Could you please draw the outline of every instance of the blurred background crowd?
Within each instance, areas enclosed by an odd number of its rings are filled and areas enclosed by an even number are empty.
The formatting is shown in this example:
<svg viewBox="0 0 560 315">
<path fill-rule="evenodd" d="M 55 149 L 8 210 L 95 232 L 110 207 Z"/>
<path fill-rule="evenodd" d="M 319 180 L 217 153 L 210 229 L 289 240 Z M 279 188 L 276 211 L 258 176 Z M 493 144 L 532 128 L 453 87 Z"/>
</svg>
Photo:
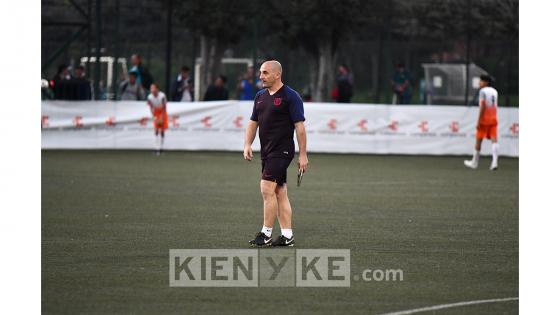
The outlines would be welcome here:
<svg viewBox="0 0 560 315">
<path fill-rule="evenodd" d="M 241 1 L 207 0 L 178 1 L 116 0 L 42 0 L 42 94 L 44 99 L 79 100 L 144 100 L 152 82 L 158 82 L 171 101 L 252 100 L 256 91 L 262 88 L 258 79 L 258 67 L 263 60 L 278 59 L 284 66 L 283 80 L 298 91 L 306 101 L 411 104 L 473 104 L 477 94 L 477 79 L 482 74 L 491 74 L 501 95 L 500 106 L 518 106 L 518 43 L 519 5 L 517 0 L 399 0 L 295 1 L 247 0 Z"/>
</svg>

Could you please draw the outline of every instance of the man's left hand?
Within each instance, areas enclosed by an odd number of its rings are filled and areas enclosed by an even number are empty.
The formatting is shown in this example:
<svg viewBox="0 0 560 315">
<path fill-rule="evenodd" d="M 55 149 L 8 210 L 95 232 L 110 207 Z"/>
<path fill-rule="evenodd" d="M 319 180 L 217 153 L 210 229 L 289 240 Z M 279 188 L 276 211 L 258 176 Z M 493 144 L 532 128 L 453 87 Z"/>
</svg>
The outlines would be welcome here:
<svg viewBox="0 0 560 315">
<path fill-rule="evenodd" d="M 306 154 L 300 154 L 298 160 L 298 168 L 301 170 L 306 171 L 308 166 L 308 159 Z"/>
</svg>

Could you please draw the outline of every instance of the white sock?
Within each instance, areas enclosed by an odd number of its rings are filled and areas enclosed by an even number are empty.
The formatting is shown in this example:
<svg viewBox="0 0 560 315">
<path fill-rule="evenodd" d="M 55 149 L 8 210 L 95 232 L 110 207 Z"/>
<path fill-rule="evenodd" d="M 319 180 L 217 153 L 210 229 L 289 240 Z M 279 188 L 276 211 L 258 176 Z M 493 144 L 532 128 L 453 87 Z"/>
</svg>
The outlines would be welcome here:
<svg viewBox="0 0 560 315">
<path fill-rule="evenodd" d="M 473 154 L 473 158 L 472 160 L 477 163 L 478 163 L 480 155 L 480 151 L 475 150 Z"/>
<path fill-rule="evenodd" d="M 273 228 L 271 226 L 270 228 L 263 225 L 261 232 L 265 234 L 267 237 L 271 237 Z"/>
<path fill-rule="evenodd" d="M 159 148 L 161 151 L 163 148 L 164 140 L 164 136 L 160 135 L 160 139 Z"/>
<path fill-rule="evenodd" d="M 492 162 L 493 164 L 497 164 L 498 160 L 498 147 L 499 149 L 498 143 L 492 143 Z"/>
<path fill-rule="evenodd" d="M 285 237 L 289 239 L 291 239 L 293 235 L 292 229 L 281 229 L 281 234 Z"/>
<path fill-rule="evenodd" d="M 155 138 L 155 150 L 159 150 L 159 142 L 160 144 L 159 139 L 159 135 L 156 135 Z"/>
</svg>

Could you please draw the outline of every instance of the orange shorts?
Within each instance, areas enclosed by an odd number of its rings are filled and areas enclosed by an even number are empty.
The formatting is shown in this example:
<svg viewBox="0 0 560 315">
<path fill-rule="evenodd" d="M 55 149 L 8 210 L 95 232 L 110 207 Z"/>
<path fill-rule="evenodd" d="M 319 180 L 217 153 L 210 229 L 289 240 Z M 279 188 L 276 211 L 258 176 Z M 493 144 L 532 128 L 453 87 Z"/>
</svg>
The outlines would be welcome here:
<svg viewBox="0 0 560 315">
<path fill-rule="evenodd" d="M 476 138 L 479 139 L 496 139 L 497 137 L 497 125 L 480 125 L 477 129 Z"/>
<path fill-rule="evenodd" d="M 156 109 L 155 109 L 153 115 L 154 113 L 154 128 L 162 130 L 161 129 L 165 130 L 168 129 L 168 116 L 165 110 L 161 109 L 160 110 Z"/>
</svg>

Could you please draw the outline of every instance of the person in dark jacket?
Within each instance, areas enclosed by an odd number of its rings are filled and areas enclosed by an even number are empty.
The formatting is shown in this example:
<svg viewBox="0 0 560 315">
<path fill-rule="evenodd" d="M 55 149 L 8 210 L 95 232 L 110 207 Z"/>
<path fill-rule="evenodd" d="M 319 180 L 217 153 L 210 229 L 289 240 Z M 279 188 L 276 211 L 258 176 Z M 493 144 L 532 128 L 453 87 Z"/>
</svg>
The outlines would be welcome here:
<svg viewBox="0 0 560 315">
<path fill-rule="evenodd" d="M 74 70 L 74 75 L 72 79 L 73 84 L 73 90 L 74 90 L 72 99 L 79 100 L 91 100 L 91 86 L 90 81 L 86 78 L 84 66 L 78 65 Z"/>
<path fill-rule="evenodd" d="M 137 79 L 139 83 L 143 86 L 144 90 L 149 91 L 150 87 L 153 82 L 153 80 L 152 76 L 148 70 L 148 69 L 143 66 L 142 61 L 142 57 L 138 54 L 133 54 L 131 57 L 131 61 L 132 65 L 133 65 L 129 71 L 130 72 L 136 72 L 137 74 Z"/>
<path fill-rule="evenodd" d="M 67 64 L 59 65 L 56 76 L 51 80 L 50 85 L 53 91 L 54 99 L 61 100 L 66 100 L 70 99 L 70 83 L 71 77 Z"/>
<path fill-rule="evenodd" d="M 194 98 L 193 95 L 193 81 L 190 76 L 190 67 L 183 66 L 180 73 L 174 82 L 172 88 L 172 100 L 175 102 L 192 102 Z"/>
<path fill-rule="evenodd" d="M 393 92 L 396 97 L 396 104 L 410 104 L 411 100 L 412 92 L 411 81 L 411 77 L 409 72 L 402 63 L 397 63 L 395 72 L 391 81 Z"/>
<path fill-rule="evenodd" d="M 222 75 L 220 75 L 215 79 L 213 84 L 209 86 L 206 92 L 204 97 L 204 101 L 228 100 L 229 96 L 229 93 L 227 89 L 224 85 L 226 81 L 226 77 Z"/>
<path fill-rule="evenodd" d="M 349 71 L 349 68 L 345 65 L 340 65 L 338 69 L 339 74 L 336 79 L 336 87 L 337 89 L 336 102 L 341 103 L 350 103 L 353 92 L 353 83 L 352 77 Z"/>
</svg>

